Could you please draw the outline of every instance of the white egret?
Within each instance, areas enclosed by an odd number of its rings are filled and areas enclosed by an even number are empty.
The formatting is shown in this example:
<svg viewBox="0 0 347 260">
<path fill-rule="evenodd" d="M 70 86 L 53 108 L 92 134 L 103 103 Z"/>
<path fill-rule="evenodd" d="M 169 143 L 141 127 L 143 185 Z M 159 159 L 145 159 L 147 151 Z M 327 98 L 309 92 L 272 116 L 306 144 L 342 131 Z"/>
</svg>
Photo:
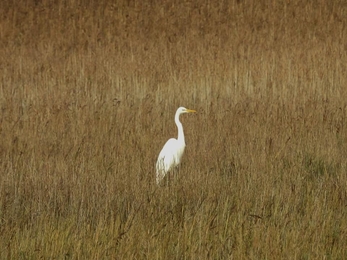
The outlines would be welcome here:
<svg viewBox="0 0 347 260">
<path fill-rule="evenodd" d="M 161 181 L 170 170 L 181 162 L 182 155 L 183 155 L 186 144 L 185 143 L 185 139 L 182 124 L 179 119 L 179 116 L 184 113 L 194 113 L 197 111 L 181 107 L 179 107 L 176 112 L 175 117 L 175 122 L 177 126 L 178 130 L 178 139 L 172 138 L 166 142 L 159 155 L 156 164 L 156 181 L 158 185 Z"/>
</svg>

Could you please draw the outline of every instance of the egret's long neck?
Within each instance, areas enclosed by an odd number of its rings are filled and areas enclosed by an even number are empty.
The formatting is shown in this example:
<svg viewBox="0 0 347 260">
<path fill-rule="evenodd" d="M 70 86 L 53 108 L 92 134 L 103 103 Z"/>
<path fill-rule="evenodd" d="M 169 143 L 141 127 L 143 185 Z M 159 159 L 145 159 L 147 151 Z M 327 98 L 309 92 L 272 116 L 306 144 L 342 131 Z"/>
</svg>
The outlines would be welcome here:
<svg viewBox="0 0 347 260">
<path fill-rule="evenodd" d="M 178 130 L 178 141 L 182 143 L 185 143 L 184 133 L 182 124 L 179 119 L 180 114 L 178 113 L 176 113 L 175 118 L 175 122 L 177 126 Z"/>
</svg>

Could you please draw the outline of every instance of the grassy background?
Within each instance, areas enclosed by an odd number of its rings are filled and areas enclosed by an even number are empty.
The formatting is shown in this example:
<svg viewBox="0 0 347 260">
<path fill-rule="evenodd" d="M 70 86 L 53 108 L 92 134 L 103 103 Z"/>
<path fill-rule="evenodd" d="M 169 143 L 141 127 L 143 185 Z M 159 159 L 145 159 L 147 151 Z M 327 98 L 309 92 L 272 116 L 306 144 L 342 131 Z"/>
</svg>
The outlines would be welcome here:
<svg viewBox="0 0 347 260">
<path fill-rule="evenodd" d="M 165 1 L 156 3 L 151 1 L 20 1 L 1 1 L 0 16 L 0 109 L 0 258 L 5 259 L 310 259 L 345 259 L 347 255 L 347 199 L 346 184 L 347 128 L 346 124 L 347 72 L 347 4 L 343 1 Z M 180 117 L 185 129 L 187 146 L 182 165 L 176 179 L 168 186 L 158 188 L 155 184 L 154 161 L 168 138 L 178 135 L 172 118 L 178 105 L 196 109 L 199 113 Z"/>
</svg>

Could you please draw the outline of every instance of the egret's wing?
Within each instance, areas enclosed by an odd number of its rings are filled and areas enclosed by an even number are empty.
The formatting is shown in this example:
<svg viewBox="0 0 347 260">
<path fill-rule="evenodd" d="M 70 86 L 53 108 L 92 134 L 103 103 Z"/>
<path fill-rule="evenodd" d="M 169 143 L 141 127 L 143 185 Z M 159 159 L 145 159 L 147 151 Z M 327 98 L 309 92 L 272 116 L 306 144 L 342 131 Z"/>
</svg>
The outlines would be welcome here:
<svg viewBox="0 0 347 260">
<path fill-rule="evenodd" d="M 176 149 L 177 144 L 177 140 L 173 138 L 171 138 L 166 142 L 159 155 L 157 160 L 156 167 L 157 183 L 158 183 L 163 179 L 166 174 L 175 164 L 175 159 L 174 152 Z"/>
</svg>

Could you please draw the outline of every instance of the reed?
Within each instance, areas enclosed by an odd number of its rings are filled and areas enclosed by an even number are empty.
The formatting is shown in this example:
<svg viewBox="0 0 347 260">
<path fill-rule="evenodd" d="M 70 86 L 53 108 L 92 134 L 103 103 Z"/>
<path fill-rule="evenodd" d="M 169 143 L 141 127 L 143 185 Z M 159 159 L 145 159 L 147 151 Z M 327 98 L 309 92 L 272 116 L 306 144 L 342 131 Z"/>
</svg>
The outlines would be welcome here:
<svg viewBox="0 0 347 260">
<path fill-rule="evenodd" d="M 0 54 L 1 60 L 0 115 L 0 258 L 5 259 L 240 259 L 344 259 L 347 255 L 345 243 L 347 237 L 346 176 L 347 135 L 346 120 L 346 6 L 340 1 L 237 1 L 164 1 L 156 3 L 149 1 L 29 1 L 2 1 L 0 11 Z M 172 118 L 179 105 L 198 110 L 198 114 L 181 118 L 185 131 L 187 148 L 176 177 L 169 186 L 159 187 L 155 184 L 155 161 L 166 140 L 178 134 Z"/>
</svg>

